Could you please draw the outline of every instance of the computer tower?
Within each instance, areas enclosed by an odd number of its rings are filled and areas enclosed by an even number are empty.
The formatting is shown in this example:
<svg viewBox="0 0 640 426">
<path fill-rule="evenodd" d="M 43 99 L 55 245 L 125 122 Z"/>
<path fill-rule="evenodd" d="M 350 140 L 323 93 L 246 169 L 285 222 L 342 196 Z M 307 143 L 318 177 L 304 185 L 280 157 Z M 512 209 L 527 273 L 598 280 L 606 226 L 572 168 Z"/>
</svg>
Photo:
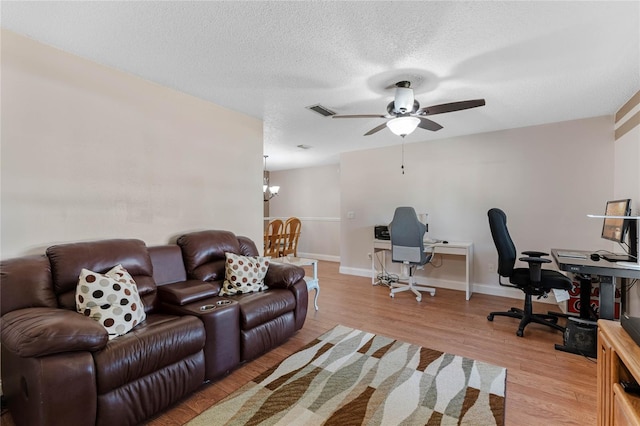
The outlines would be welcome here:
<svg viewBox="0 0 640 426">
<path fill-rule="evenodd" d="M 593 321 L 570 317 L 567 322 L 564 334 L 564 345 L 555 345 L 556 349 L 593 358 L 597 358 L 597 323 Z"/>
</svg>

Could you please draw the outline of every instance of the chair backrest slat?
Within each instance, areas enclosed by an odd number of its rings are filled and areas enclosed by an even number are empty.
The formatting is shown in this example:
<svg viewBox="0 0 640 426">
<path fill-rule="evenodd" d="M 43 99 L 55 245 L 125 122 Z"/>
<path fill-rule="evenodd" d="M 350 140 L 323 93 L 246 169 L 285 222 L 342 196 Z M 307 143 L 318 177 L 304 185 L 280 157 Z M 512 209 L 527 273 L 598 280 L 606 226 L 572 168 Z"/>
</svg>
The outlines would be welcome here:
<svg viewBox="0 0 640 426">
<path fill-rule="evenodd" d="M 283 221 L 279 219 L 273 219 L 268 225 L 267 231 L 265 235 L 265 239 L 264 256 L 279 257 L 282 246 L 282 241 Z"/>
<path fill-rule="evenodd" d="M 281 254 L 282 256 L 286 256 L 290 254 L 297 256 L 297 252 L 298 242 L 300 236 L 301 230 L 301 220 L 296 217 L 291 217 L 286 220 L 284 227 L 284 233 L 283 248 Z"/>
</svg>

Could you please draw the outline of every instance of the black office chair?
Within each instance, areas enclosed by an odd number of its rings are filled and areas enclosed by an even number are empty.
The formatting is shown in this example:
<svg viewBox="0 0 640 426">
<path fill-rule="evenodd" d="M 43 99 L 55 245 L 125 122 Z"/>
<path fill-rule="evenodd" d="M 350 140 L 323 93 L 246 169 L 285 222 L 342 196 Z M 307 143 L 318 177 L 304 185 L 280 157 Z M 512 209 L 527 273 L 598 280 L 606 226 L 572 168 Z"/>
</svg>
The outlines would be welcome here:
<svg viewBox="0 0 640 426">
<path fill-rule="evenodd" d="M 420 222 L 415 211 L 412 207 L 399 207 L 395 210 L 393 219 L 389 226 L 392 251 L 392 262 L 402 262 L 404 267 L 408 267 L 409 271 L 408 283 L 392 283 L 390 295 L 393 299 L 395 293 L 405 291 L 412 291 L 416 296 L 416 300 L 420 302 L 422 298 L 420 291 L 424 291 L 430 293 L 432 297 L 436 293 L 434 288 L 416 285 L 414 274 L 416 268 L 420 268 L 431 260 L 432 254 L 425 253 L 424 244 L 424 235 L 426 231 L 426 225 Z"/>
<path fill-rule="evenodd" d="M 548 259 L 541 258 L 549 254 L 536 251 L 526 251 L 521 253 L 526 256 L 518 259 L 529 264 L 529 268 L 514 268 L 516 259 L 516 249 L 509 234 L 506 224 L 507 220 L 506 215 L 503 211 L 497 208 L 493 208 L 488 211 L 488 215 L 491 232 L 498 254 L 498 263 L 499 285 L 518 288 L 525 293 L 524 309 L 512 307 L 508 312 L 492 312 L 487 316 L 488 321 L 493 321 L 494 316 L 504 316 L 521 319 L 516 335 L 523 337 L 524 328 L 531 322 L 542 324 L 564 332 L 564 327 L 557 324 L 558 316 L 543 314 L 533 314 L 532 309 L 532 296 L 545 297 L 553 289 L 571 290 L 572 281 L 557 271 L 542 269 L 542 264 L 552 262 Z M 509 278 L 509 283 L 502 283 L 502 277 Z"/>
</svg>

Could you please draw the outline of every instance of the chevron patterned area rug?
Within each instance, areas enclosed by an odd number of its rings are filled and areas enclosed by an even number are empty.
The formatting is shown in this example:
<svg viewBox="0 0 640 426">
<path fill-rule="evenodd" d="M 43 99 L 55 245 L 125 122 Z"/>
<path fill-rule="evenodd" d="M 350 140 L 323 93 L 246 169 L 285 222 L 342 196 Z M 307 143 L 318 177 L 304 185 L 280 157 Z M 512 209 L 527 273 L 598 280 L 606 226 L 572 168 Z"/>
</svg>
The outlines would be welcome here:
<svg viewBox="0 0 640 426">
<path fill-rule="evenodd" d="M 192 420 L 189 425 L 387 425 L 502 425 L 504 420 L 506 369 L 470 359 L 402 342 L 389 338 L 342 326 L 338 326 L 242 387 Z"/>
</svg>

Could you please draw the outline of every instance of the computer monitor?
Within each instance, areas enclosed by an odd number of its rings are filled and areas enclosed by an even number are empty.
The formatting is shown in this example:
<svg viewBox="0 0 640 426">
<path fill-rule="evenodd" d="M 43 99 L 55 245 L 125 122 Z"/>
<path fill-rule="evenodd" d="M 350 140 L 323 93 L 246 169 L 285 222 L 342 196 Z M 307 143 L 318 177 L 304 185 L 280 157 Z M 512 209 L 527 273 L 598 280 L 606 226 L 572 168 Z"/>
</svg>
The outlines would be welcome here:
<svg viewBox="0 0 640 426">
<path fill-rule="evenodd" d="M 630 222 L 621 218 L 612 218 L 604 217 L 601 237 L 605 239 L 620 243 L 624 243 L 625 236 Z M 631 200 L 629 199 L 622 199 L 620 200 L 609 201 L 606 203 L 605 216 L 629 216 L 631 212 L 630 206 Z"/>
</svg>

